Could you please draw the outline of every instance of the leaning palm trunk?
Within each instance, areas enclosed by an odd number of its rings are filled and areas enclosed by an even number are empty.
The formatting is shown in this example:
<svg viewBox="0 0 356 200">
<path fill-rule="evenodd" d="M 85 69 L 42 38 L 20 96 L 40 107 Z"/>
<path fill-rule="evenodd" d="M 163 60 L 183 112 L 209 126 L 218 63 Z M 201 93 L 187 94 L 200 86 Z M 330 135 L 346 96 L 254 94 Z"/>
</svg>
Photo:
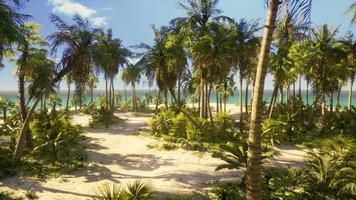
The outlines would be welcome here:
<svg viewBox="0 0 356 200">
<path fill-rule="evenodd" d="M 28 112 L 22 128 L 18 139 L 13 157 L 13 159 L 17 161 L 21 159 L 23 151 L 25 147 L 25 143 L 27 135 L 26 133 L 28 132 L 30 120 L 31 120 L 36 107 L 37 107 L 37 105 L 40 101 L 44 92 L 44 90 L 36 99 L 29 112 Z"/>
<path fill-rule="evenodd" d="M 20 69 L 19 78 L 19 91 L 20 107 L 22 122 L 24 122 L 26 118 L 27 114 L 25 100 L 25 78 L 21 70 Z M 26 141 L 27 147 L 31 147 L 33 146 L 33 142 L 31 133 L 28 130 L 25 134 L 26 136 Z"/>
<path fill-rule="evenodd" d="M 352 92 L 353 88 L 354 79 L 353 77 L 350 81 L 349 91 L 348 104 L 348 109 L 351 110 L 352 102 L 352 94 L 353 90 Z"/>
<path fill-rule="evenodd" d="M 258 63 L 257 68 L 253 98 L 253 102 L 251 114 L 251 120 L 249 133 L 248 146 L 249 144 L 248 152 L 246 178 L 246 198 L 249 200 L 259 200 L 262 198 L 261 191 L 261 127 L 262 106 L 264 85 L 267 67 L 266 66 L 270 49 L 271 42 L 278 10 L 278 0 L 270 0 L 268 6 L 268 11 L 266 21 L 266 25 L 262 42 L 261 46 L 261 50 Z"/>
<path fill-rule="evenodd" d="M 25 82 L 24 77 L 21 71 L 20 71 L 18 79 L 19 83 L 19 95 L 20 105 L 21 115 L 22 121 L 26 121 L 25 120 L 27 114 L 26 112 L 25 99 Z"/>
<path fill-rule="evenodd" d="M 278 85 L 276 84 L 273 91 L 270 104 L 269 107 L 269 119 L 271 118 L 274 110 L 275 103 L 277 98 L 278 90 Z"/>
</svg>

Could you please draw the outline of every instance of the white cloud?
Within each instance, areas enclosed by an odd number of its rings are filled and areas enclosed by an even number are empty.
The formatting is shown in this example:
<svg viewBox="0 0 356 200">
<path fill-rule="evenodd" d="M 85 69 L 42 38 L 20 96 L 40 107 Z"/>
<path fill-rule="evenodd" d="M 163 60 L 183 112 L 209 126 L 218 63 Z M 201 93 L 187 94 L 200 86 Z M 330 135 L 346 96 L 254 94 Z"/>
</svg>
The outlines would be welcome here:
<svg viewBox="0 0 356 200">
<path fill-rule="evenodd" d="M 82 17 L 87 18 L 95 26 L 102 26 L 107 24 L 107 18 L 102 16 L 97 16 L 97 11 L 93 9 L 76 2 L 72 0 L 48 0 L 48 1 L 53 7 L 52 11 L 58 13 L 62 14 L 66 16 L 73 16 L 77 14 Z"/>
</svg>

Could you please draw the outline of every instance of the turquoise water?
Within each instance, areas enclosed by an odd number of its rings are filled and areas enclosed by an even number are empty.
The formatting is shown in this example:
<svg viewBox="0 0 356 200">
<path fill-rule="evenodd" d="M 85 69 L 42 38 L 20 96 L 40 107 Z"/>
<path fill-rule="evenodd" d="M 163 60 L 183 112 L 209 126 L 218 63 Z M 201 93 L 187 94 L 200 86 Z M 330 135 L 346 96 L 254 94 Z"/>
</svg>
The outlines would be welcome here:
<svg viewBox="0 0 356 200">
<path fill-rule="evenodd" d="M 17 102 L 18 100 L 18 95 L 17 91 L 0 91 L 0 96 L 3 96 L 7 98 L 11 101 L 13 102 Z M 342 91 L 341 93 L 340 100 L 340 104 L 343 106 L 347 106 L 348 100 L 348 91 Z M 142 99 L 144 95 L 150 92 L 151 92 L 151 96 L 156 94 L 156 92 L 152 90 L 137 90 L 137 93 L 138 97 Z M 229 104 L 240 104 L 239 99 L 239 93 L 235 93 L 235 95 L 229 98 L 228 101 Z M 61 91 L 60 90 L 59 95 L 62 100 L 62 105 L 64 108 L 67 97 L 67 92 L 65 91 Z M 272 94 L 272 90 L 265 90 L 264 93 L 264 100 L 268 101 L 269 102 L 271 98 Z M 106 91 L 102 90 L 98 90 L 94 91 L 94 99 L 97 99 L 99 95 L 104 95 Z M 216 103 L 216 97 L 214 93 L 212 93 L 211 98 L 211 103 Z M 309 104 L 311 104 L 313 100 L 313 95 L 309 90 Z M 352 100 L 353 98 L 353 105 L 356 105 L 356 90 L 355 92 L 354 90 Z M 306 103 L 306 91 L 302 91 L 302 98 L 305 103 Z M 124 91 L 122 90 L 120 90 L 115 92 L 119 92 L 122 97 L 123 100 L 124 96 Z M 131 98 L 131 91 L 127 89 L 127 98 Z M 90 98 L 90 96 L 86 97 L 86 102 L 89 102 Z M 251 95 L 251 91 L 249 91 L 249 101 L 250 103 Z M 336 96 L 335 94 L 334 100 L 334 104 L 336 104 Z M 244 96 L 243 98 L 243 103 L 244 105 L 245 98 Z M 73 94 L 74 93 L 71 93 L 71 98 Z M 244 95 L 244 91 L 243 94 Z"/>
</svg>

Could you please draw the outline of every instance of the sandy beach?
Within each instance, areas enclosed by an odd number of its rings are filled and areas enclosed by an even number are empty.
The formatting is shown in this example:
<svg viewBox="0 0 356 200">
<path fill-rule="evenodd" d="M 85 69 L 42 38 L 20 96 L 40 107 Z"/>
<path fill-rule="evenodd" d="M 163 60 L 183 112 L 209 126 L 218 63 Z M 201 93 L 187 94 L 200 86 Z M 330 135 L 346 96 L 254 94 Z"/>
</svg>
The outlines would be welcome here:
<svg viewBox="0 0 356 200">
<path fill-rule="evenodd" d="M 218 172 L 214 170 L 218 165 L 223 164 L 223 161 L 212 157 L 207 153 L 200 153 L 179 149 L 168 151 L 147 147 L 160 141 L 148 136 L 144 136 L 140 135 L 140 130 L 146 129 L 146 123 L 152 114 L 132 113 L 128 112 L 115 114 L 121 118 L 125 119 L 125 122 L 118 124 L 106 129 L 100 129 L 84 128 L 86 138 L 84 142 L 87 147 L 88 160 L 89 166 L 78 170 L 71 174 L 62 176 L 58 178 L 50 178 L 43 182 L 34 178 L 27 178 L 16 176 L 9 178 L 0 181 L 1 188 L 12 190 L 18 195 L 23 195 L 26 190 L 33 189 L 41 199 L 66 199 L 70 200 L 79 199 L 91 199 L 95 194 L 95 190 L 103 184 L 115 182 L 126 183 L 138 179 L 147 180 L 153 185 L 154 189 L 162 194 L 190 194 L 194 192 L 201 193 L 205 193 L 209 186 L 207 183 L 213 181 L 229 179 L 235 179 L 241 177 L 242 172 L 234 170 L 222 170 Z M 279 147 L 280 155 L 271 159 L 271 164 L 280 167 L 285 167 L 289 165 L 294 165 L 298 166 L 302 164 L 304 155 L 303 151 L 290 147 Z M 75 114 L 72 121 L 85 127 L 89 124 L 90 116 L 82 114 Z M 232 114 L 239 110 L 238 106 L 228 105 L 227 108 Z"/>
</svg>

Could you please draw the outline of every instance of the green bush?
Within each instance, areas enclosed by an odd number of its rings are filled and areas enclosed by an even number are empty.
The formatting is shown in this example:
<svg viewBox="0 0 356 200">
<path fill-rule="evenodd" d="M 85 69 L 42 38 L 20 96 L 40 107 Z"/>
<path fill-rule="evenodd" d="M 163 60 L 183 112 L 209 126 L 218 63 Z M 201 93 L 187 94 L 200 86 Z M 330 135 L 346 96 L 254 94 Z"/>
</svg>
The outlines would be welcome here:
<svg viewBox="0 0 356 200">
<path fill-rule="evenodd" d="M 148 124 L 151 129 L 153 134 L 157 136 L 169 135 L 169 136 L 186 139 L 190 141 L 207 142 L 217 142 L 226 141 L 232 139 L 237 125 L 226 113 L 221 113 L 217 115 L 213 122 L 205 119 L 200 118 L 193 112 L 190 109 L 184 108 L 185 114 L 174 107 L 167 109 L 161 109 L 149 120 Z M 190 116 L 190 118 L 186 117 L 187 112 Z M 191 122 L 193 118 L 194 122 Z"/>
<path fill-rule="evenodd" d="M 90 127 L 97 128 L 99 127 L 100 128 L 102 127 L 107 128 L 114 124 L 118 123 L 121 121 L 119 117 L 115 116 L 113 111 L 112 110 L 102 107 L 98 109 L 94 109 L 92 112 L 92 119 L 90 122 Z"/>
<path fill-rule="evenodd" d="M 134 181 L 133 183 L 129 183 L 124 187 L 118 184 L 113 184 L 112 188 L 107 184 L 104 185 L 99 188 L 98 189 L 96 193 L 97 196 L 92 199 L 99 200 L 149 200 L 153 199 L 153 190 L 151 185 L 145 182 L 139 181 Z"/>
<path fill-rule="evenodd" d="M 71 122 L 71 118 L 64 112 L 52 112 L 48 113 L 47 110 L 43 110 L 35 114 L 34 119 L 30 124 L 30 129 L 34 140 L 34 144 L 33 155 L 39 159 L 50 160 L 54 163 L 58 161 L 59 162 L 72 162 L 73 157 L 78 157 L 78 154 L 81 154 L 80 150 L 77 148 L 80 140 L 82 131 L 80 126 L 72 125 Z"/>
<path fill-rule="evenodd" d="M 218 182 L 214 187 L 213 186 L 209 195 L 210 199 L 215 200 L 234 200 L 245 199 L 244 188 L 244 183 L 241 181 L 225 181 L 221 182 Z"/>
</svg>

